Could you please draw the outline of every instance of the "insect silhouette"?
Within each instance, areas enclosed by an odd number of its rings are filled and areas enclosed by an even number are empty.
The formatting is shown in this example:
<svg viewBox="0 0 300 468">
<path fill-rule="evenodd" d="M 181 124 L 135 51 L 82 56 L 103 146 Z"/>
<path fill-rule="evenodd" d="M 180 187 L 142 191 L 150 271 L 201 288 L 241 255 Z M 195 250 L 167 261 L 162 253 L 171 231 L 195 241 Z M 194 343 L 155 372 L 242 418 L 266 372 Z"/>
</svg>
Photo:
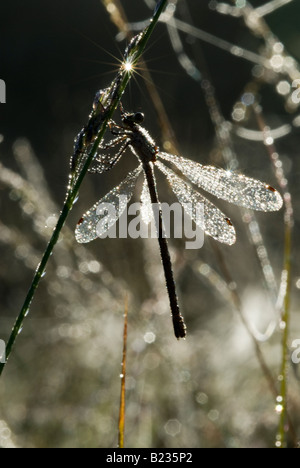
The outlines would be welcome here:
<svg viewBox="0 0 300 468">
<path fill-rule="evenodd" d="M 116 154 L 104 154 L 97 157 L 91 171 L 100 174 L 112 168 L 120 159 L 128 147 L 137 158 L 140 164 L 135 170 L 131 171 L 123 181 L 86 212 L 78 223 L 75 233 L 76 239 L 79 243 L 87 243 L 104 234 L 103 227 L 101 233 L 97 227 L 103 219 L 103 214 L 99 212 L 98 207 L 106 202 L 119 207 L 117 216 L 106 215 L 105 223 L 101 222 L 101 226 L 105 225 L 105 230 L 109 230 L 126 209 L 129 201 L 133 195 L 138 176 L 143 172 L 144 176 L 144 183 L 142 201 L 146 205 L 160 206 L 157 190 L 154 168 L 158 168 L 166 177 L 175 195 L 185 210 L 187 206 L 202 204 L 203 208 L 203 215 L 200 219 L 195 216 L 195 211 L 189 209 L 187 213 L 205 233 L 220 242 L 230 245 L 234 244 L 236 240 L 236 232 L 230 219 L 211 202 L 187 183 L 165 164 L 166 162 L 176 167 L 186 179 L 200 188 L 216 197 L 236 205 L 254 210 L 267 212 L 276 211 L 282 207 L 283 201 L 281 195 L 271 186 L 258 180 L 233 172 L 211 166 L 205 166 L 182 157 L 161 152 L 145 128 L 141 126 L 144 120 L 144 116 L 141 112 L 131 113 L 125 112 L 121 104 L 121 115 L 122 125 L 118 125 L 112 120 L 110 124 L 111 132 L 115 138 L 101 149 L 105 150 L 120 146 Z M 179 308 L 172 265 L 167 240 L 164 236 L 162 212 L 160 208 L 156 226 L 161 256 L 169 298 L 175 336 L 179 339 L 186 337 L 186 326 Z M 125 196 L 126 202 L 119 203 L 121 195 Z"/>
</svg>

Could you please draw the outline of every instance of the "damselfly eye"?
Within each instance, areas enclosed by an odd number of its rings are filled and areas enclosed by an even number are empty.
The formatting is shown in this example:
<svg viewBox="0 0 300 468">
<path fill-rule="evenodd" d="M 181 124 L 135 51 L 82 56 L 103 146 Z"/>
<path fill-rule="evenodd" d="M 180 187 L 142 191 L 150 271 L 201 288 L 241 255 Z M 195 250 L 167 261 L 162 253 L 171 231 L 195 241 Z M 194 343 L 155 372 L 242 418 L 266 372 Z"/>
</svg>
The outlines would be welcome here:
<svg viewBox="0 0 300 468">
<path fill-rule="evenodd" d="M 136 113 L 135 113 L 134 117 L 134 121 L 137 123 L 142 123 L 144 120 L 144 114 L 139 112 L 138 112 Z"/>
</svg>

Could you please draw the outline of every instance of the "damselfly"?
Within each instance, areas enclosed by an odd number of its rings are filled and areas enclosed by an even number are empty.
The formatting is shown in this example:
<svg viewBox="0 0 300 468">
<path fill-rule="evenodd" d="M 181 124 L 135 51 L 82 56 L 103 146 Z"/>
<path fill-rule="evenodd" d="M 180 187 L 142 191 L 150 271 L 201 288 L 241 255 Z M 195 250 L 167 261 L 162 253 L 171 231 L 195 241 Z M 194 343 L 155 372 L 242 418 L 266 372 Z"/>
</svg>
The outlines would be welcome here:
<svg viewBox="0 0 300 468">
<path fill-rule="evenodd" d="M 279 193 L 271 186 L 263 182 L 229 171 L 209 166 L 205 166 L 182 157 L 161 152 L 145 128 L 141 126 L 145 116 L 141 112 L 133 113 L 125 113 L 121 105 L 121 126 L 112 121 L 110 125 L 112 134 L 116 137 L 109 144 L 102 148 L 106 150 L 120 145 L 119 151 L 113 155 L 101 155 L 96 158 L 96 164 L 90 171 L 96 173 L 102 173 L 112 168 L 119 160 L 125 151 L 129 147 L 140 163 L 138 167 L 127 175 L 125 179 L 98 202 L 82 217 L 77 226 L 75 234 L 78 243 L 87 243 L 102 235 L 97 228 L 100 221 L 102 226 L 108 231 L 127 208 L 127 204 L 133 195 L 135 185 L 140 174 L 144 173 L 144 183 L 142 199 L 145 205 L 160 206 L 158 196 L 154 171 L 154 167 L 158 168 L 166 177 L 176 197 L 187 213 L 204 232 L 219 242 L 231 245 L 235 243 L 236 237 L 234 226 L 228 217 L 218 209 L 215 205 L 194 189 L 165 164 L 165 162 L 172 164 L 187 179 L 200 188 L 221 199 L 240 206 L 254 210 L 267 212 L 280 210 L 283 202 Z M 164 235 L 162 213 L 160 209 L 157 221 L 158 238 L 172 315 L 175 335 L 178 339 L 186 337 L 186 328 L 183 318 L 180 313 L 176 291 L 174 278 L 167 240 Z M 106 223 L 103 224 L 103 212 L 99 213 L 98 206 L 109 203 L 118 206 L 117 216 L 104 215 Z M 200 219 L 195 216 L 195 210 L 186 208 L 191 205 L 195 206 L 201 203 L 203 207 L 203 215 Z M 121 199 L 128 202 L 119 203 Z"/>
</svg>

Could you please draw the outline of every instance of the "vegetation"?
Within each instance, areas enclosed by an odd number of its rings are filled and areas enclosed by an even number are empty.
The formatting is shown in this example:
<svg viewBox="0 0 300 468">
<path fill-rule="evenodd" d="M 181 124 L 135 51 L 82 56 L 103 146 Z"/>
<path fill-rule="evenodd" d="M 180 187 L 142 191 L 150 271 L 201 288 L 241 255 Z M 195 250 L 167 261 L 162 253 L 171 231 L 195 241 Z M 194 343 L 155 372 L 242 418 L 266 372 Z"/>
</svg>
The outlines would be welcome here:
<svg viewBox="0 0 300 468">
<path fill-rule="evenodd" d="M 127 447 L 297 447 L 299 435 L 298 363 L 292 357 L 294 341 L 300 338 L 300 328 L 296 317 L 298 280 L 297 275 L 297 202 L 297 155 L 299 127 L 297 21 L 298 6 L 295 1 L 241 2 L 141 1 L 138 5 L 122 6 L 120 0 L 92 2 L 88 9 L 83 1 L 52 2 L 48 12 L 37 12 L 31 0 L 32 38 L 21 29 L 1 31 L 1 43 L 5 43 L 7 76 L 1 76 L 12 91 L 7 94 L 0 150 L 1 223 L 0 228 L 1 268 L 1 339 L 7 343 L 7 354 L 10 358 L 1 377 L 0 447 L 114 447 L 118 443 L 118 426 L 124 427 L 124 418 L 119 420 L 120 382 L 122 350 L 126 350 L 126 396 L 125 433 L 119 439 Z M 123 179 L 133 161 L 128 154 L 113 171 L 98 176 L 86 173 L 121 98 L 129 110 L 145 112 L 147 126 L 165 150 L 208 164 L 236 170 L 268 182 L 282 192 L 285 208 L 279 213 L 257 215 L 220 203 L 237 226 L 238 242 L 229 248 L 208 240 L 200 251 L 184 251 L 184 240 L 173 240 L 171 247 L 179 298 L 188 327 L 187 340 L 178 342 L 174 339 L 157 242 L 149 239 L 99 239 L 90 246 L 75 244 L 74 229 L 83 212 Z M 86 121 L 97 89 L 107 90 L 94 105 L 93 117 L 99 117 L 89 140 L 82 143 L 84 154 L 68 182 L 68 160 L 73 151 L 72 141 Z M 162 178 L 158 189 L 166 200 L 173 198 Z M 14 17 L 11 4 L 6 6 L 7 24 Z M 13 40 L 18 41 L 13 59 L 8 52 Z M 30 55 L 22 55 L 22 42 L 29 46 Z M 119 56 L 107 66 L 107 53 Z M 116 50 L 130 44 L 122 58 Z M 124 68 L 124 60 L 129 60 L 134 68 Z M 124 332 L 123 313 L 129 316 Z M 23 80 L 16 71 L 22 64 Z M 129 42 L 142 31 L 140 39 Z M 27 292 L 34 271 L 34 280 Z"/>
</svg>

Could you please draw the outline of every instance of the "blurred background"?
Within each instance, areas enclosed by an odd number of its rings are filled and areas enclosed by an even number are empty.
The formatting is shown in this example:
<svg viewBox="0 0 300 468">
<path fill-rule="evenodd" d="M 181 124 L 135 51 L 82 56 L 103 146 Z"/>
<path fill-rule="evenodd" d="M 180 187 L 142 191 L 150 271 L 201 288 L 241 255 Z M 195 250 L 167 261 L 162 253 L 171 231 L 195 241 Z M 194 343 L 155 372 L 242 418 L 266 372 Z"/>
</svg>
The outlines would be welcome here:
<svg viewBox="0 0 300 468">
<path fill-rule="evenodd" d="M 275 396 L 256 351 L 259 347 L 276 388 L 280 370 L 282 333 L 281 318 L 284 289 L 283 273 L 286 232 L 293 225 L 292 239 L 291 328 L 289 347 L 300 335 L 298 314 L 300 282 L 299 261 L 299 104 L 293 97 L 292 82 L 300 77 L 298 62 L 300 58 L 299 1 L 218 2 L 182 0 L 170 2 L 165 22 L 158 25 L 148 45 L 143 61 L 122 100 L 126 109 L 146 113 L 145 125 L 160 147 L 202 163 L 231 168 L 267 182 L 285 194 L 286 207 L 279 212 L 254 216 L 217 200 L 217 204 L 231 218 L 237 230 L 238 242 L 231 248 L 206 239 L 202 250 L 184 251 L 184 241 L 170 241 L 179 298 L 189 331 L 187 339 L 178 343 L 174 337 L 157 242 L 153 240 L 106 239 L 83 246 L 75 243 L 74 230 L 81 215 L 120 181 L 136 161 L 129 153 L 110 173 L 87 176 L 81 188 L 80 197 L 67 222 L 1 380 L 0 391 L 0 447 L 117 447 L 123 324 L 126 296 L 129 303 L 125 447 L 273 447 L 278 429 Z M 96 91 L 110 85 L 128 42 L 125 30 L 138 30 L 139 24 L 151 17 L 155 2 L 148 0 L 131 1 L 65 0 L 45 2 L 13 0 L 2 5 L 0 36 L 0 78 L 6 82 L 6 104 L 0 104 L 0 256 L 0 339 L 7 341 L 64 200 L 74 139 L 87 120 Z M 299 368 L 291 363 L 289 383 L 289 408 L 294 428 L 287 435 L 288 444 L 293 447 L 299 437 Z M 165 201 L 173 200 L 166 183 L 158 176 L 160 198 Z M 294 217 L 289 206 L 289 192 L 293 199 Z M 138 202 L 141 187 L 139 183 L 135 194 Z"/>
</svg>

